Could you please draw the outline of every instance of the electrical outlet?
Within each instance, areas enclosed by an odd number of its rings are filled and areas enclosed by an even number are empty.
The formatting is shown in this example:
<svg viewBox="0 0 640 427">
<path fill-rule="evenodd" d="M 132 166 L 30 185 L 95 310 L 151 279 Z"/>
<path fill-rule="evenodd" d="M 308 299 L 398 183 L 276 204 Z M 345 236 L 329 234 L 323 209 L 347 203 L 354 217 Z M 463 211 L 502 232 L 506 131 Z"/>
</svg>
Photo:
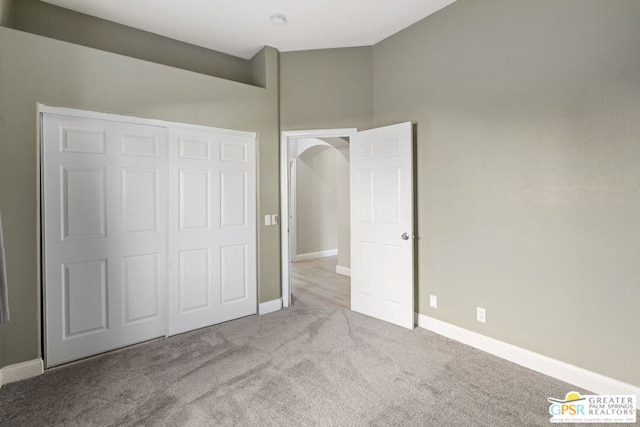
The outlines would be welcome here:
<svg viewBox="0 0 640 427">
<path fill-rule="evenodd" d="M 271 224 L 273 225 L 277 225 L 279 222 L 279 218 L 277 214 L 273 214 L 272 216 L 271 214 Z"/>
<path fill-rule="evenodd" d="M 437 296 L 433 295 L 430 295 L 430 307 L 433 308 L 437 308 Z"/>
<path fill-rule="evenodd" d="M 486 323 L 486 311 L 484 308 L 478 307 L 477 308 L 477 321 L 484 323 Z"/>
</svg>

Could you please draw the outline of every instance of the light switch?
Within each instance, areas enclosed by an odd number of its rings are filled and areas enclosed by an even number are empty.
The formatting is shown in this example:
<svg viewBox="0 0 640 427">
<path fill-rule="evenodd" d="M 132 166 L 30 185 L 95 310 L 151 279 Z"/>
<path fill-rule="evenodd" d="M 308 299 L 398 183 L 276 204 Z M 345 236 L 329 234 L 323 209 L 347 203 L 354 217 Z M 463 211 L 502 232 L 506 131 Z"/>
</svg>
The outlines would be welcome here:
<svg viewBox="0 0 640 427">
<path fill-rule="evenodd" d="M 271 214 L 271 224 L 273 225 L 277 225 L 279 222 L 279 218 L 277 214 L 273 214 L 272 216 Z"/>
<path fill-rule="evenodd" d="M 264 219 L 264 223 L 266 226 L 271 225 L 271 215 L 265 215 Z"/>
</svg>

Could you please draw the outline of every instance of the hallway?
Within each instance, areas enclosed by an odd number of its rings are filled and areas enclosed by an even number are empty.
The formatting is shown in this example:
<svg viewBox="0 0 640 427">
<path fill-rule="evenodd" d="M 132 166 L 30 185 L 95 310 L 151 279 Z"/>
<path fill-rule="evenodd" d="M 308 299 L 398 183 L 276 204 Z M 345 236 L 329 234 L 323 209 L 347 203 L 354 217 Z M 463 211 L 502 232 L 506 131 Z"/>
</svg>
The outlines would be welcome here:
<svg viewBox="0 0 640 427">
<path fill-rule="evenodd" d="M 350 277 L 335 273 L 337 261 L 337 256 L 333 256 L 291 263 L 292 305 L 326 306 L 346 308 L 350 308 Z"/>
</svg>

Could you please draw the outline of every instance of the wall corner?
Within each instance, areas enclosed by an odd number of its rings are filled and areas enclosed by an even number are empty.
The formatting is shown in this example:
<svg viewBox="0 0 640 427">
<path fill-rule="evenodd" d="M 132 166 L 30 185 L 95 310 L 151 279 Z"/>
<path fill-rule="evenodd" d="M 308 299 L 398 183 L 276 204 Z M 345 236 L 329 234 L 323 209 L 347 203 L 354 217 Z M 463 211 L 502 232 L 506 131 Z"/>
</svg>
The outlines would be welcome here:
<svg viewBox="0 0 640 427">
<path fill-rule="evenodd" d="M 13 27 L 13 0 L 0 0 L 0 26 L 9 27 Z"/>
</svg>

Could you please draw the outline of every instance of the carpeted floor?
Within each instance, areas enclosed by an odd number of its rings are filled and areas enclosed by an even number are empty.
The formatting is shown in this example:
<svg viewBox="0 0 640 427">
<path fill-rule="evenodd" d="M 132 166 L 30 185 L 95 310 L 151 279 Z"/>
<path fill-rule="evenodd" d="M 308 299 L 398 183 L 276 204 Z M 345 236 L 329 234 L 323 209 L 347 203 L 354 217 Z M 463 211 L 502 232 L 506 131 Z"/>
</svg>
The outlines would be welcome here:
<svg viewBox="0 0 640 427">
<path fill-rule="evenodd" d="M 584 391 L 422 329 L 406 330 L 344 309 L 300 306 L 263 316 L 254 316 L 137 346 L 48 371 L 44 375 L 0 387 L 0 426 L 41 426 L 52 425 L 85 426 L 361 426 L 549 426 L 548 397 L 563 396 L 569 391 Z"/>
</svg>

